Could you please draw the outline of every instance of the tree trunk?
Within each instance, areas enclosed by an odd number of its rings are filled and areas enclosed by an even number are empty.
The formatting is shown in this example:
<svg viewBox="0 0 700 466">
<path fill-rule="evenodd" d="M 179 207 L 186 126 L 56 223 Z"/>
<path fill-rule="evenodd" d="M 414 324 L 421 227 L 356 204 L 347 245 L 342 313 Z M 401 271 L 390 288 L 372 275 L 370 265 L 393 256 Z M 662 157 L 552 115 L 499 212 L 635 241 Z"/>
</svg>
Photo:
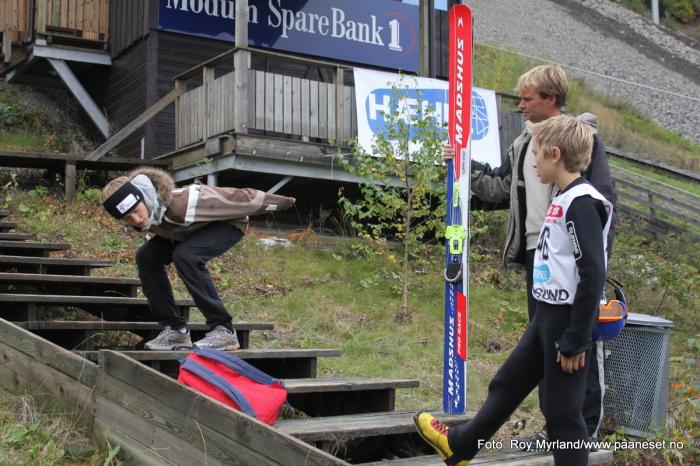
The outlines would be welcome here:
<svg viewBox="0 0 700 466">
<path fill-rule="evenodd" d="M 411 230 L 412 210 L 412 191 L 410 187 L 407 187 L 407 206 L 404 223 L 404 233 L 403 272 L 403 279 L 402 300 L 401 307 L 398 314 L 395 317 L 395 321 L 399 323 L 407 323 L 411 321 L 411 315 L 408 306 L 409 274 L 409 249 L 410 239 L 409 235 Z"/>
</svg>

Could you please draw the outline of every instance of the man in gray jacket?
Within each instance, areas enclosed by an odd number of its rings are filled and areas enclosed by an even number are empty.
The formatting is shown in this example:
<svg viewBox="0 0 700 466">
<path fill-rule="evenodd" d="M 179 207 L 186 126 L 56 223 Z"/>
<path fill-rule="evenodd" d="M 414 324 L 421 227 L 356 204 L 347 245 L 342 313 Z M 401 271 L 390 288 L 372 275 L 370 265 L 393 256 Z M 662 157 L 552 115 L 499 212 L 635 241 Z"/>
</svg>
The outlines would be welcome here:
<svg viewBox="0 0 700 466">
<path fill-rule="evenodd" d="M 537 244 L 538 236 L 555 190 L 554 186 L 540 183 L 535 170 L 531 135 L 525 129 L 510 146 L 506 159 L 501 167 L 493 169 L 487 165 L 472 161 L 471 191 L 480 199 L 486 202 L 509 205 L 509 209 L 506 242 L 503 254 L 504 267 L 523 266 L 526 270 L 529 321 L 533 319 L 535 311 L 535 301 L 532 295 L 534 254 Z M 520 77 L 516 86 L 520 99 L 519 108 L 525 120 L 537 123 L 562 114 L 568 92 L 568 83 L 565 72 L 557 65 L 539 65 Z M 588 369 L 588 382 L 583 413 L 587 424 L 590 437 L 596 437 L 602 414 L 602 405 L 604 390 L 603 373 L 603 347 L 594 343 L 590 361 L 585 362 Z M 584 174 L 585 178 L 614 205 L 615 197 L 606 153 L 596 129 L 590 166 Z M 586 113 L 578 117 L 595 129 L 598 119 L 593 115 Z M 546 427 L 532 437 L 525 439 L 530 444 L 539 439 L 547 440 Z M 447 160 L 454 155 L 454 149 L 446 145 L 444 155 Z M 608 239 L 608 256 L 610 255 L 614 228 L 611 227 Z M 544 396 L 540 387 L 540 401 Z"/>
</svg>

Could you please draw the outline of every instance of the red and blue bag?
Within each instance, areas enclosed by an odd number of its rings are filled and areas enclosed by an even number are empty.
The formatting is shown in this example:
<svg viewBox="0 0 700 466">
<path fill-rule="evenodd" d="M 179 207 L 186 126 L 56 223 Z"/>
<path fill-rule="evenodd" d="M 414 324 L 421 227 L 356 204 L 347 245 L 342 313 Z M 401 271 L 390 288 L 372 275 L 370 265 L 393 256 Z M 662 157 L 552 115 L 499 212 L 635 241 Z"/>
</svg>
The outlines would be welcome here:
<svg viewBox="0 0 700 466">
<path fill-rule="evenodd" d="M 178 381 L 233 408 L 251 416 L 267 424 L 272 425 L 276 422 L 281 407 L 285 404 L 287 397 L 287 392 L 280 380 L 268 375 L 241 359 L 227 352 L 210 349 L 203 348 L 197 349 L 182 360 L 178 377 Z"/>
</svg>

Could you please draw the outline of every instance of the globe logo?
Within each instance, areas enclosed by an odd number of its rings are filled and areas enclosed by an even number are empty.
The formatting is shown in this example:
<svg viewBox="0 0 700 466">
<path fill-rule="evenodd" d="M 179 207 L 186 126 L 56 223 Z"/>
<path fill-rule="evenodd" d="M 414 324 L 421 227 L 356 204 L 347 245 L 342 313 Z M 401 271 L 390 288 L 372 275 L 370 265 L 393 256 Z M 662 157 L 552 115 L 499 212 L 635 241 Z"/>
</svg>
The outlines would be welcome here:
<svg viewBox="0 0 700 466">
<path fill-rule="evenodd" d="M 486 104 L 480 94 L 476 91 L 472 91 L 472 117 L 471 126 L 472 140 L 474 141 L 483 139 L 487 135 L 489 127 L 488 113 Z"/>
</svg>

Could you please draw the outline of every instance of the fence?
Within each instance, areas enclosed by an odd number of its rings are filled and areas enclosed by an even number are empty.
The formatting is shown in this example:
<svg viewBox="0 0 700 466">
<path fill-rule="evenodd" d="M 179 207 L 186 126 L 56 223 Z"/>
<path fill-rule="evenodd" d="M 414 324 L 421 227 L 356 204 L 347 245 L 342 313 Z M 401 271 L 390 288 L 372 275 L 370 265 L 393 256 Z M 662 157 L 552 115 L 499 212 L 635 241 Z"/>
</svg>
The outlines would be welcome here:
<svg viewBox="0 0 700 466">
<path fill-rule="evenodd" d="M 107 42 L 109 29 L 109 0 L 35 0 L 34 22 L 30 22 L 32 0 L 0 0 L 0 30 L 3 34 L 3 50 L 6 60 L 9 54 L 8 49 L 12 42 L 22 42 L 26 40 L 31 32 L 47 36 L 66 36 L 94 41 Z M 36 31 L 30 31 L 32 23 Z"/>
</svg>

